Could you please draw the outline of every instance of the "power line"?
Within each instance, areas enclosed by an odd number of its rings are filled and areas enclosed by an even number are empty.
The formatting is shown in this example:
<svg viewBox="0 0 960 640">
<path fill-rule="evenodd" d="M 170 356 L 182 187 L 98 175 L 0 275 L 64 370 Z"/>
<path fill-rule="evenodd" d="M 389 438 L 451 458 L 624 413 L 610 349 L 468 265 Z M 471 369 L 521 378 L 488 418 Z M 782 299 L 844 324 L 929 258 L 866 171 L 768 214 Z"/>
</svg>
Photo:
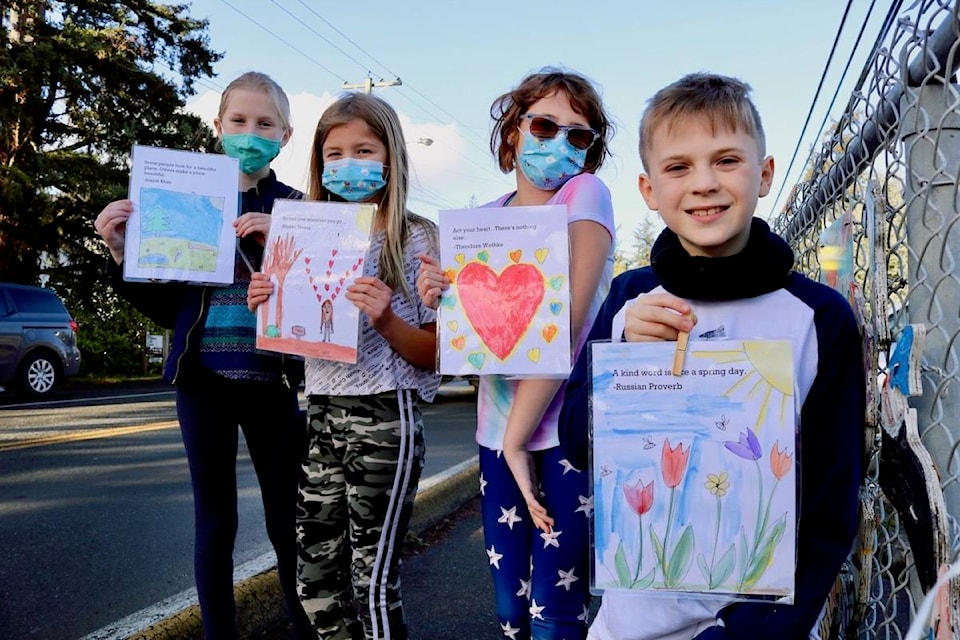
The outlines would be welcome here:
<svg viewBox="0 0 960 640">
<path fill-rule="evenodd" d="M 331 75 L 346 83 L 346 78 L 330 69 L 303 51 L 296 47 L 286 40 L 267 28 L 247 14 L 242 11 L 231 4 L 226 0 L 220 1 L 272 36 L 306 58 Z"/>
<path fill-rule="evenodd" d="M 819 96 L 824 83 L 845 24 L 852 5 L 853 0 L 848 0 L 839 26 L 836 33 L 832 46 L 806 117 L 788 166 L 784 173 L 784 177 L 776 197 L 773 202 L 775 206 L 781 196 L 790 172 L 793 166 L 811 118 L 814 108 Z"/>
<path fill-rule="evenodd" d="M 399 78 L 399 74 L 393 71 L 377 58 L 367 51 L 318 12 L 302 0 L 298 0 L 306 9 L 367 57 L 386 71 L 388 76 Z M 408 84 L 404 86 L 428 102 L 449 118 L 461 126 L 466 133 L 475 135 L 485 143 L 484 139 L 473 131 L 471 127 L 462 122 L 455 116 L 413 86 Z M 433 117 L 439 119 L 434 113 L 418 105 L 416 105 Z M 343 54 L 358 64 L 363 65 L 351 56 L 345 53 Z M 331 43 L 325 37 L 319 36 L 325 41 Z M 343 53 L 337 46 L 333 47 Z M 416 104 L 412 99 L 406 98 Z M 485 146 L 482 150 L 486 153 Z"/>
<path fill-rule="evenodd" d="M 337 51 L 355 63 L 369 74 L 370 70 L 361 62 L 339 47 L 323 35 L 305 23 L 300 18 L 278 3 L 277 0 L 271 0 L 273 4 L 293 18 Z M 301 0 L 301 2 L 306 8 L 319 17 L 319 14 Z M 395 76 L 397 74 L 389 74 Z M 339 32 L 334 28 L 335 31 Z"/>
</svg>

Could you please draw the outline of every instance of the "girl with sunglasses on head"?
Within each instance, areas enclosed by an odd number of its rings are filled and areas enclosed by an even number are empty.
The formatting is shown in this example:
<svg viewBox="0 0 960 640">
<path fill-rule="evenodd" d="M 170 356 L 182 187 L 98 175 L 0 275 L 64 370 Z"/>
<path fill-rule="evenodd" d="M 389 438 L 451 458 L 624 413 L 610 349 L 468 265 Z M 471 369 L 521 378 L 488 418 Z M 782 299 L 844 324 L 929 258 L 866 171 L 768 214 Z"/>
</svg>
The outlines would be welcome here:
<svg viewBox="0 0 960 640">
<path fill-rule="evenodd" d="M 553 379 L 509 379 L 499 376 L 480 377 L 477 440 L 480 451 L 481 493 L 485 544 L 493 578 L 498 620 L 503 633 L 516 640 L 524 639 L 584 639 L 589 598 L 588 523 L 592 502 L 588 471 L 574 467 L 560 452 L 557 425 L 564 381 Z M 577 354 L 612 281 L 614 250 L 614 221 L 610 192 L 595 173 L 606 159 L 613 126 L 591 81 L 575 72 L 546 68 L 523 79 L 517 87 L 495 99 L 490 109 L 494 124 L 490 147 L 504 172 L 516 171 L 516 189 L 484 206 L 499 207 L 566 204 L 570 247 L 571 332 Z M 435 260 L 423 256 L 417 289 L 427 305 L 435 308 L 449 281 Z"/>
<path fill-rule="evenodd" d="M 346 288 L 346 297 L 362 312 L 357 365 L 307 358 L 305 391 L 308 397 L 308 449 L 301 476 L 297 517 L 300 598 L 322 640 L 348 640 L 355 638 L 404 640 L 408 637 L 400 593 L 400 556 L 424 459 L 423 425 L 418 400 L 432 401 L 441 379 L 433 372 L 436 352 L 435 311 L 424 306 L 415 291 L 420 254 L 438 255 L 435 224 L 406 210 L 409 176 L 408 155 L 398 115 L 386 102 L 372 95 L 346 93 L 324 111 L 317 125 L 310 162 L 308 199 L 374 203 L 378 205 L 362 275 Z M 248 293 L 248 306 L 254 311 L 274 290 L 267 275 L 254 274 Z"/>
</svg>

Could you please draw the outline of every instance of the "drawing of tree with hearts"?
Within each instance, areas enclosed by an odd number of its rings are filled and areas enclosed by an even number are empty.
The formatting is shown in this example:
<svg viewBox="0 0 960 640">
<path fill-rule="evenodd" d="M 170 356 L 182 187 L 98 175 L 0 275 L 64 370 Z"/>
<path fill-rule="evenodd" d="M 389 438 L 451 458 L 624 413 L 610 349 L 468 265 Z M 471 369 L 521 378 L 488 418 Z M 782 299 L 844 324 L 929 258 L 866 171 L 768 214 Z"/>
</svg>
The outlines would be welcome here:
<svg viewBox="0 0 960 640">
<path fill-rule="evenodd" d="M 278 332 L 282 332 L 283 305 L 283 289 L 285 280 L 292 267 L 300 257 L 303 249 L 296 247 L 294 236 L 287 234 L 281 237 L 275 238 L 266 254 L 261 271 L 270 276 L 276 276 L 277 285 L 276 290 L 276 327 Z M 267 336 L 269 312 L 269 305 L 264 303 L 261 307 L 263 333 Z"/>
<path fill-rule="evenodd" d="M 305 257 L 306 271 L 309 281 L 318 302 L 321 306 L 325 300 L 334 301 L 344 287 L 346 280 L 350 278 L 360 270 L 363 264 L 364 258 L 360 257 L 341 271 L 341 267 L 337 266 L 338 261 L 343 263 L 343 259 L 337 260 L 338 249 L 332 248 L 324 271 L 315 271 L 310 257 Z"/>
</svg>

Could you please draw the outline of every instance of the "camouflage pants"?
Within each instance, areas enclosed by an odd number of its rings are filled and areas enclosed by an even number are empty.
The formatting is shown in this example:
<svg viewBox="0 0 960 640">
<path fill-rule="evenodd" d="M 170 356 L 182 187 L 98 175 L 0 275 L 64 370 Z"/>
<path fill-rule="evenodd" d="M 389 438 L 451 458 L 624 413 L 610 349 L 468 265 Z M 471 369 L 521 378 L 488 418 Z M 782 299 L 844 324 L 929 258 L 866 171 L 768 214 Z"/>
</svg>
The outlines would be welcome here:
<svg viewBox="0 0 960 640">
<path fill-rule="evenodd" d="M 380 639 L 407 640 L 406 622 L 401 602 L 399 572 L 402 545 L 410 519 L 424 456 L 422 417 L 413 391 L 394 391 L 372 396 L 352 397 L 310 396 L 308 409 L 309 445 L 301 476 L 297 518 L 298 554 L 298 589 L 303 607 L 322 640 Z"/>
</svg>

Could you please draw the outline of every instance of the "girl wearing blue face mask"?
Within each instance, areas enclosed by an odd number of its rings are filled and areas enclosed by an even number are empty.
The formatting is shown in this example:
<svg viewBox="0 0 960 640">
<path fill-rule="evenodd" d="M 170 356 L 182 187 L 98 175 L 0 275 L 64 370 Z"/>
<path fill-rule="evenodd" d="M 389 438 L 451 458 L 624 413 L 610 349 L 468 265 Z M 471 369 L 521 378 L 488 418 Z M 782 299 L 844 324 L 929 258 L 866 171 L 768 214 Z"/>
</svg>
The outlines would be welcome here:
<svg viewBox="0 0 960 640">
<path fill-rule="evenodd" d="M 424 446 L 419 400 L 432 401 L 440 380 L 433 371 L 436 348 L 435 312 L 421 302 L 414 287 L 421 253 L 436 257 L 438 251 L 435 224 L 406 210 L 409 175 L 407 150 L 397 114 L 386 102 L 374 96 L 352 93 L 343 95 L 321 115 L 312 149 L 308 198 L 378 204 L 363 275 L 347 288 L 347 297 L 362 312 L 357 365 L 307 358 L 306 391 L 308 398 L 308 454 L 303 466 L 297 515 L 300 597 L 320 639 L 408 638 L 399 588 L 400 555 L 423 462 Z M 251 309 L 265 301 L 274 288 L 268 277 L 255 273 L 247 297 Z"/>
<path fill-rule="evenodd" d="M 480 377 L 477 439 L 480 451 L 481 495 L 485 542 L 494 585 L 498 621 L 504 635 L 516 639 L 585 638 L 589 587 L 588 525 L 592 502 L 588 473 L 565 460 L 559 445 L 557 425 L 563 393 L 563 381 L 550 379 L 509 379 L 498 376 Z M 495 121 L 490 144 L 503 172 L 516 171 L 516 189 L 483 206 L 504 207 L 555 204 L 567 205 L 570 246 L 571 333 L 577 355 L 613 279 L 614 225 L 611 195 L 595 174 L 609 153 L 607 144 L 614 131 L 595 88 L 583 75 L 548 67 L 523 79 L 517 87 L 495 99 L 490 111 Z M 417 288 L 425 304 L 435 308 L 448 281 L 433 259 L 424 258 Z"/>
<path fill-rule="evenodd" d="M 315 637 L 296 593 L 295 505 L 299 467 L 305 449 L 304 426 L 295 389 L 302 378 L 302 364 L 255 348 L 256 320 L 246 307 L 246 293 L 251 275 L 247 264 L 259 264 L 275 198 L 299 198 L 303 194 L 279 181 L 269 166 L 291 134 L 289 101 L 281 88 L 266 74 L 249 71 L 232 81 L 223 93 L 214 126 L 226 155 L 239 159 L 240 214 L 233 223 L 239 240 L 233 284 L 219 287 L 124 282 L 122 272 L 125 223 L 134 209 L 132 200 L 120 200 L 107 205 L 96 221 L 96 227 L 111 251 L 107 271 L 115 290 L 161 326 L 173 329 L 173 337 L 164 368 L 164 379 L 176 385 L 176 407 L 192 481 L 195 510 L 194 570 L 205 639 L 238 638 L 233 583 L 233 551 L 238 525 L 237 464 L 238 432 L 241 428 L 260 486 L 268 535 L 277 555 L 278 575 L 296 639 Z M 241 399 L 258 398 L 252 404 Z"/>
</svg>

